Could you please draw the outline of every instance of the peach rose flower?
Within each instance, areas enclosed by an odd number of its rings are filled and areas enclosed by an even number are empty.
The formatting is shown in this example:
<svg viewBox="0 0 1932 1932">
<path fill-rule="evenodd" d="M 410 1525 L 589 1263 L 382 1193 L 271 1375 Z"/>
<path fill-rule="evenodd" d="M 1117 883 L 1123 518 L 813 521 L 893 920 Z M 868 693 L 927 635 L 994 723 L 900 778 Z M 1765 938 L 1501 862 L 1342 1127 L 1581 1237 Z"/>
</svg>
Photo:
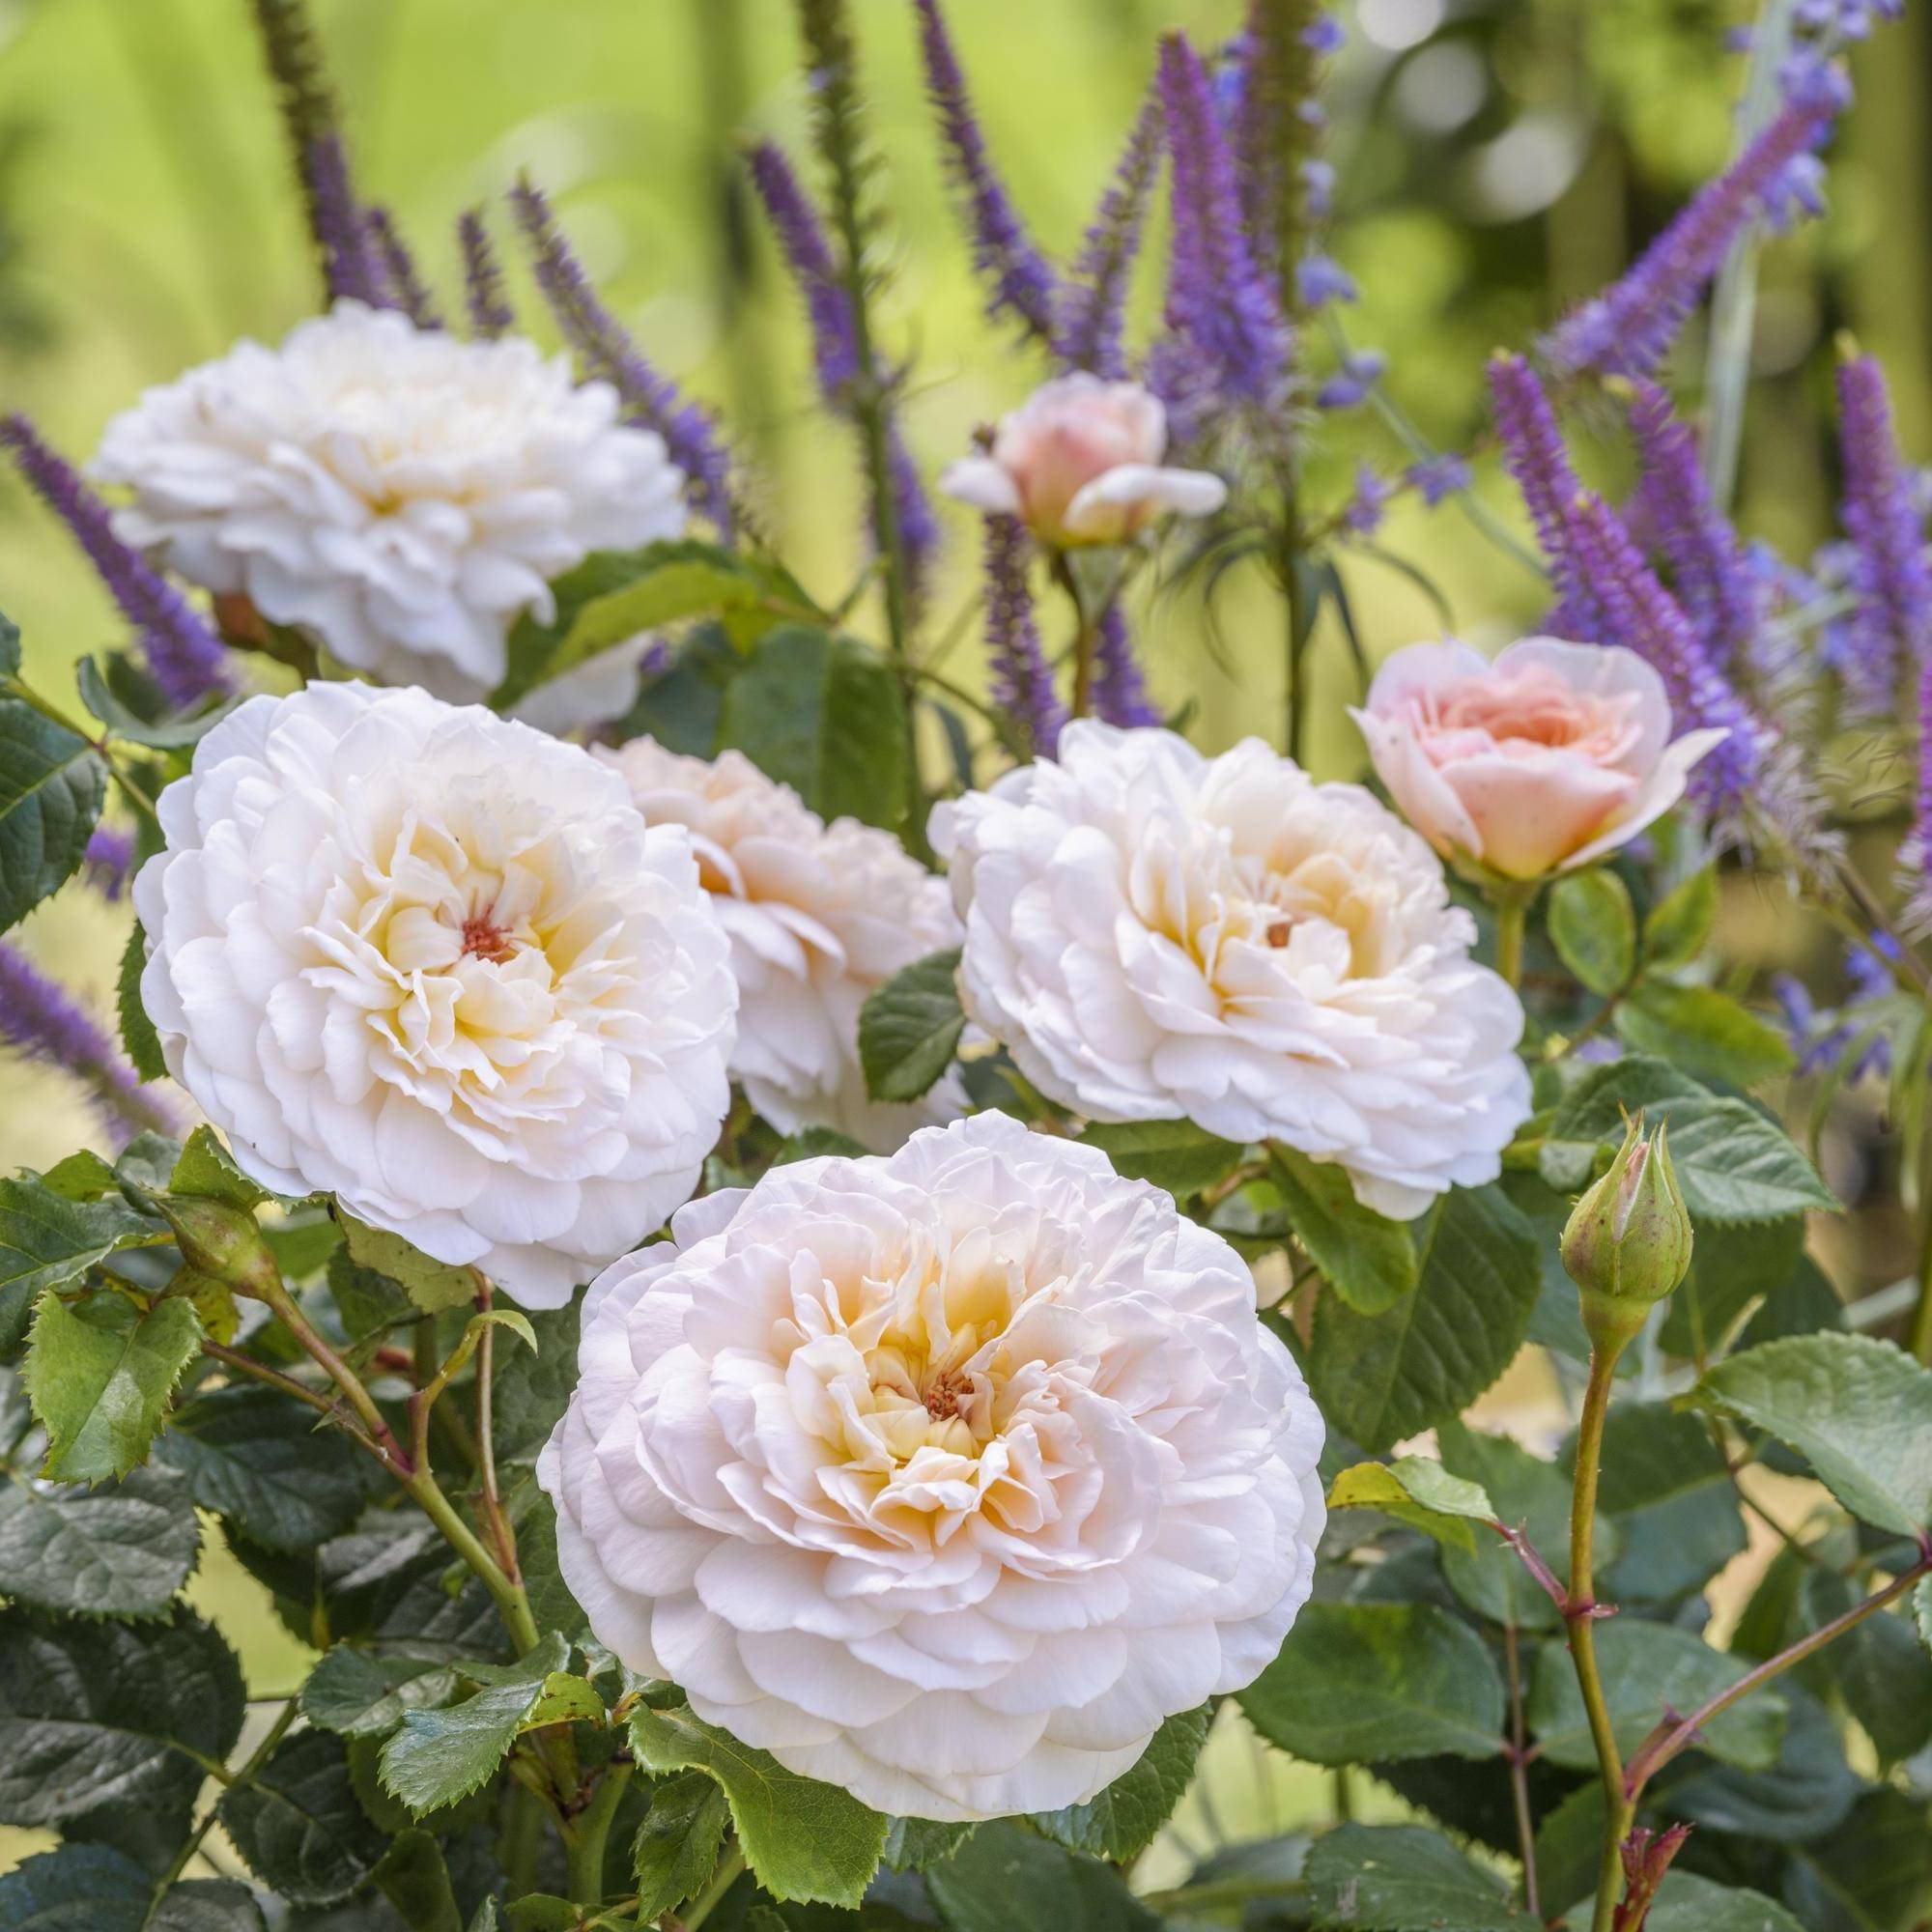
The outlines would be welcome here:
<svg viewBox="0 0 1932 1932">
<path fill-rule="evenodd" d="M 1441 853 L 1512 879 L 1528 880 L 1587 866 L 1630 839 L 1677 802 L 1692 767 L 1727 734 L 1721 729 L 1699 729 L 1671 739 L 1671 712 L 1662 680 L 1647 663 L 1628 648 L 1532 637 L 1510 645 L 1492 662 L 1459 640 L 1417 643 L 1395 653 L 1378 671 L 1364 707 L 1352 711 L 1380 778 L 1408 821 Z"/>
<path fill-rule="evenodd" d="M 1164 513 L 1202 516 L 1220 508 L 1228 493 L 1221 479 L 1209 473 L 1164 467 L 1167 414 L 1159 399 L 1142 386 L 1077 373 L 1046 383 L 1018 411 L 1004 416 L 986 453 L 953 463 L 940 478 L 943 491 L 990 514 L 1017 516 L 1042 544 L 1058 549 L 1124 543 Z"/>
</svg>

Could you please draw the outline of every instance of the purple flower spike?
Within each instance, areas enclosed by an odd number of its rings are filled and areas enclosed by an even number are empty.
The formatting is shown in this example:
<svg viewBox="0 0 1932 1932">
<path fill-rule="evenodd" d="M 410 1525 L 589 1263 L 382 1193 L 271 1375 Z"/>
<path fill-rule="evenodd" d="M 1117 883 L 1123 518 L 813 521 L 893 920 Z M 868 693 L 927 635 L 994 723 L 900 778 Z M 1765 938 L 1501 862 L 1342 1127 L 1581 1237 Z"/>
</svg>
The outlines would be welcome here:
<svg viewBox="0 0 1932 1932">
<path fill-rule="evenodd" d="M 339 134 L 331 128 L 307 143 L 301 153 L 300 163 L 315 242 L 321 257 L 327 293 L 331 300 L 348 298 L 384 307 L 384 268 L 353 188 L 346 154 Z"/>
<path fill-rule="evenodd" d="M 1316 406 L 1323 410 L 1336 411 L 1357 407 L 1367 398 L 1386 368 L 1386 356 L 1378 350 L 1362 350 L 1350 353 L 1337 372 L 1316 390 Z"/>
<path fill-rule="evenodd" d="M 1383 520 L 1390 491 L 1387 483 L 1366 463 L 1358 469 L 1353 492 L 1342 514 L 1342 526 L 1359 538 L 1374 535 Z"/>
<path fill-rule="evenodd" d="M 1781 111 L 1748 145 L 1729 169 L 1703 188 L 1621 280 L 1573 313 L 1554 330 L 1548 346 L 1552 362 L 1567 373 L 1589 369 L 1630 376 L 1648 374 L 1662 359 L 1739 234 L 1759 214 L 1783 211 L 1804 175 L 1792 166 L 1825 142 L 1844 102 L 1840 84 L 1833 71 L 1817 67 L 1801 76 Z"/>
<path fill-rule="evenodd" d="M 1087 231 L 1080 251 L 1060 290 L 1053 343 L 1056 357 L 1066 370 L 1085 370 L 1114 381 L 1127 374 L 1122 344 L 1124 309 L 1131 271 L 1140 244 L 1147 208 L 1159 164 L 1162 137 L 1162 110 L 1157 87 L 1151 91 L 1137 117 L 1109 185 Z"/>
<path fill-rule="evenodd" d="M 1009 313 L 1038 338 L 1050 338 L 1054 329 L 1055 276 L 1031 238 L 992 164 L 937 0 L 915 0 L 927 87 L 944 133 L 949 172 L 965 207 L 977 266 L 987 287 L 991 314 Z"/>
<path fill-rule="evenodd" d="M 652 366 L 603 303 L 557 225 L 544 194 L 525 181 L 510 191 L 513 212 L 526 238 L 538 285 L 567 342 L 592 373 L 612 384 L 635 419 L 660 434 L 672 460 L 685 473 L 694 502 L 728 538 L 736 520 L 730 486 L 729 462 L 709 412 L 684 399 L 674 384 Z"/>
<path fill-rule="evenodd" d="M 89 879 L 108 901 L 117 902 L 124 893 L 132 867 L 134 845 L 132 834 L 99 823 L 91 834 L 85 850 L 84 863 Z"/>
<path fill-rule="evenodd" d="M 1404 471 L 1404 480 L 1420 493 L 1426 505 L 1435 508 L 1451 497 L 1466 491 L 1470 487 L 1471 473 L 1467 462 L 1458 454 L 1443 453 L 1418 461 Z"/>
<path fill-rule="evenodd" d="M 504 292 L 501 270 L 486 229 L 480 208 L 466 211 L 459 218 L 458 238 L 464 268 L 466 309 L 472 333 L 479 339 L 494 340 L 513 329 L 515 318 Z"/>
<path fill-rule="evenodd" d="M 1141 668 L 1135 658 L 1126 618 L 1117 603 L 1108 607 L 1100 618 L 1094 651 L 1094 704 L 1095 715 L 1107 724 L 1126 727 L 1159 724 L 1162 716 L 1147 695 Z"/>
<path fill-rule="evenodd" d="M 1860 602 L 1842 631 L 1840 667 L 1854 699 L 1872 715 L 1890 715 L 1918 667 L 1932 662 L 1932 563 L 1928 563 L 1924 526 L 1910 475 L 1899 454 L 1884 371 L 1873 357 L 1857 355 L 1842 362 L 1837 371 L 1844 488 L 1841 518 L 1850 541 L 1849 581 Z"/>
<path fill-rule="evenodd" d="M 230 688 L 225 654 L 219 639 L 172 585 L 114 533 L 109 509 L 77 473 L 41 440 L 26 417 L 16 414 L 0 419 L 0 445 L 11 450 L 23 475 L 49 509 L 67 526 L 121 611 L 138 633 L 148 668 L 164 698 L 175 710 L 185 710 L 213 693 Z"/>
<path fill-rule="evenodd" d="M 142 1129 L 172 1131 L 180 1124 L 163 1103 L 143 1092 L 135 1075 L 97 1023 L 66 990 L 39 972 L 14 944 L 0 943 L 0 1039 L 22 1056 L 75 1075 L 89 1086 L 107 1129 L 119 1145 Z"/>
<path fill-rule="evenodd" d="M 1673 414 L 1669 395 L 1651 383 L 1637 383 L 1630 414 L 1644 474 L 1634 507 L 1670 569 L 1674 598 L 1693 622 L 1717 663 L 1734 664 L 1751 648 L 1761 617 L 1760 584 L 1738 535 L 1712 497 L 1692 431 Z"/>
<path fill-rule="evenodd" d="M 1908 923 L 1918 933 L 1932 932 L 1932 658 L 1928 658 L 1920 668 L 1917 697 L 1918 758 L 1913 826 L 1899 848 L 1900 880 L 1907 895 L 1905 917 Z"/>
<path fill-rule="evenodd" d="M 1031 544 L 1018 519 L 995 515 L 985 519 L 986 625 L 995 702 L 1019 725 L 1036 757 L 1053 756 L 1066 718 L 1041 646 L 1026 576 Z"/>
<path fill-rule="evenodd" d="M 1568 528 L 1571 510 L 1581 490 L 1549 402 L 1538 379 L 1521 356 L 1501 354 L 1491 360 L 1489 375 L 1494 419 L 1506 465 L 1522 495 L 1557 593 L 1557 604 L 1544 623 L 1551 634 L 1582 641 L 1605 641 L 1608 621 L 1592 589 L 1578 578 Z"/>
<path fill-rule="evenodd" d="M 1331 301 L 1352 303 L 1358 299 L 1358 290 L 1353 278 L 1326 254 L 1310 253 L 1295 265 L 1296 298 L 1303 309 L 1319 308 Z"/>
<path fill-rule="evenodd" d="M 769 142 L 754 145 L 748 157 L 753 179 L 808 311 L 816 379 L 824 402 L 838 414 L 850 412 L 852 386 L 860 373 L 857 334 L 848 293 L 838 281 L 832 248 L 817 215 L 781 149 Z M 888 424 L 888 463 L 908 587 L 917 604 L 929 587 L 940 540 L 939 526 L 917 466 L 895 424 Z"/>
<path fill-rule="evenodd" d="M 1289 367 L 1290 338 L 1270 279 L 1255 262 L 1244 224 L 1232 151 L 1201 59 L 1184 37 L 1172 33 L 1161 40 L 1159 81 L 1173 168 L 1174 231 L 1165 320 L 1183 352 L 1162 357 L 1162 373 L 1174 384 L 1191 359 L 1210 386 L 1226 398 L 1266 409 L 1278 402 Z M 1192 397 L 1163 397 L 1190 404 Z"/>
<path fill-rule="evenodd" d="M 402 311 L 417 328 L 440 329 L 442 326 L 434 298 L 420 277 L 412 256 L 389 211 L 374 204 L 363 211 L 363 223 L 372 248 L 384 269 L 384 298 L 386 305 Z"/>
</svg>

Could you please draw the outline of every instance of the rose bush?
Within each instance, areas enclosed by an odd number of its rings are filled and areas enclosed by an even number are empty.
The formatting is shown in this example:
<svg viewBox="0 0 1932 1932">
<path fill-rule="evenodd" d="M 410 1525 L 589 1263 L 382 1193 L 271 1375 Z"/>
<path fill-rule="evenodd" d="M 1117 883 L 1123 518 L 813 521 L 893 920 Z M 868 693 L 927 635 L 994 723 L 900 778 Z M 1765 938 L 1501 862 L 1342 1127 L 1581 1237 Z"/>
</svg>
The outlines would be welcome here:
<svg viewBox="0 0 1932 1932">
<path fill-rule="evenodd" d="M 1077 252 L 1049 260 L 996 173 L 939 0 L 913 0 L 922 64 L 988 309 L 1036 393 L 943 475 L 924 469 L 848 7 L 798 0 L 822 197 L 772 140 L 746 156 L 807 319 L 819 400 L 859 450 L 865 528 L 831 606 L 773 550 L 769 490 L 607 307 L 533 183 L 459 222 L 460 302 L 360 190 L 298 0 L 257 0 L 323 280 L 318 315 L 156 389 L 109 426 L 88 483 L 19 415 L 0 442 L 98 572 L 128 628 L 59 698 L 0 640 L 0 1039 L 80 1084 L 100 1141 L 0 1183 L 0 1825 L 56 1836 L 0 1877 L 0 1925 L 112 1932 L 1067 1932 L 1376 1926 L 1386 1932 L 1911 1932 L 1932 1912 L 1932 553 L 1877 363 L 1848 353 L 1837 373 L 1845 540 L 1795 563 L 1740 535 L 1725 503 L 1756 278 L 1727 272 L 1698 440 L 1655 374 L 1717 275 L 1819 199 L 1822 149 L 1848 99 L 1834 52 L 1889 7 L 1777 10 L 1738 156 L 1613 286 L 1488 370 L 1497 465 L 1430 447 L 1394 396 L 1366 423 L 1383 362 L 1344 328 L 1317 88 L 1340 29 L 1289 0 L 1261 0 L 1220 51 L 1164 35 L 1151 90 Z M 1496 653 L 1363 637 L 1356 575 L 1408 562 L 1389 504 L 1461 499 L 1492 536 L 1515 488 L 1550 590 L 1539 633 Z M 1236 574 L 1280 621 L 1286 740 L 1200 749 L 1166 623 Z M 129 913 L 116 1040 L 11 931 L 74 879 Z M 227 1604 L 239 1572 L 287 1634 L 254 1714 Z M 1750 924 L 1850 949 L 1804 982 L 1728 943 Z M 1155 331 L 1130 340 L 1135 268 L 1158 183 L 1165 254 Z M 519 318 L 496 248 L 513 231 L 549 318 Z M 949 538 L 978 542 L 980 596 L 954 620 Z M 1861 1261 L 1910 1227 L 1919 1246 L 1890 1288 Z M 1360 746 L 1327 698 L 1350 645 Z M 1478 636 L 1522 619 L 1501 577 Z M 1806 1240 L 1850 1206 L 1863 1237 Z M 977 627 L 982 675 L 947 654 Z"/>
</svg>

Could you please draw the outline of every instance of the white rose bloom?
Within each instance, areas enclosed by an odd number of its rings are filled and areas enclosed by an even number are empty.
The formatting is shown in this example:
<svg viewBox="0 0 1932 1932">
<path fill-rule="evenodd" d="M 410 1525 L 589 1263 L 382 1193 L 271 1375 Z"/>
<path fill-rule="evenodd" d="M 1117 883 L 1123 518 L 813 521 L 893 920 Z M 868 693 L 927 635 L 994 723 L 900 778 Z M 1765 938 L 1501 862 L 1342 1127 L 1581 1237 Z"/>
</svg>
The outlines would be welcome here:
<svg viewBox="0 0 1932 1932">
<path fill-rule="evenodd" d="M 868 1099 L 857 1050 L 857 1020 L 866 998 L 890 976 L 935 951 L 958 944 L 959 929 L 945 883 L 917 863 L 890 834 L 846 817 L 827 825 L 790 787 L 773 781 L 737 751 L 707 760 L 670 753 L 647 738 L 602 755 L 623 775 L 648 823 L 679 823 L 691 833 L 704 884 L 732 941 L 732 968 L 739 989 L 738 1038 L 731 1067 L 758 1113 L 783 1133 L 813 1123 L 829 1124 L 878 1151 L 889 1151 L 918 1126 L 958 1115 L 967 1104 L 956 1075 L 947 1077 L 916 1106 L 887 1105 Z"/>
<path fill-rule="evenodd" d="M 1118 1178 L 1097 1152 L 988 1113 L 917 1134 L 894 1156 L 807 1161 L 770 1171 L 753 1189 L 701 1198 L 675 1216 L 672 1240 L 630 1255 L 600 1277 L 585 1301 L 579 1385 L 537 1467 L 557 1507 L 562 1572 L 599 1637 L 635 1670 L 678 1682 L 698 1717 L 889 1813 L 954 1821 L 1081 1804 L 1132 1766 L 1165 1718 L 1249 1684 L 1273 1658 L 1309 1590 L 1324 1507 L 1316 1470 L 1323 1425 L 1286 1349 L 1257 1321 L 1253 1277 L 1223 1238 L 1181 1217 L 1161 1190 Z"/>
<path fill-rule="evenodd" d="M 725 936 L 701 889 L 688 837 L 678 827 L 646 827 L 621 781 L 582 751 L 477 708 L 451 708 L 422 693 L 320 683 L 288 697 L 252 697 L 200 741 L 190 775 L 166 788 L 158 807 L 167 847 L 140 870 L 133 895 L 150 952 L 140 989 L 170 1069 L 227 1136 L 243 1170 L 276 1192 L 334 1191 L 350 1211 L 451 1264 L 478 1264 L 526 1306 L 557 1305 L 577 1283 L 654 1231 L 690 1194 L 725 1114 L 735 1002 Z"/>
<path fill-rule="evenodd" d="M 1171 732 L 1080 723 L 1064 732 L 1057 761 L 1029 765 L 936 812 L 933 827 L 967 930 L 960 977 L 964 1005 L 1044 1094 L 1096 1121 L 1122 1122 L 1183 1117 L 1234 1142 L 1273 1140 L 1348 1171 L 1358 1200 L 1384 1214 L 1408 1219 L 1452 1185 L 1486 1182 L 1530 1106 L 1527 1073 L 1515 1053 L 1523 1014 L 1508 984 L 1468 958 L 1475 923 L 1449 900 L 1440 864 L 1424 841 L 1358 785 L 1319 783 L 1257 739 L 1208 760 Z"/>
<path fill-rule="evenodd" d="M 527 340 L 472 341 L 417 327 L 401 314 L 342 299 L 327 315 L 300 324 L 276 350 L 245 340 L 223 357 L 152 391 L 108 425 L 92 470 L 99 481 L 133 492 L 115 521 L 120 536 L 217 595 L 244 594 L 269 620 L 309 630 L 338 662 L 390 683 L 414 683 L 451 700 L 482 697 L 504 676 L 507 634 L 520 614 L 555 615 L 550 582 L 596 550 L 628 548 L 679 534 L 684 525 L 683 478 L 654 433 L 620 424 L 617 393 L 605 383 L 575 384 L 566 359 L 546 357 Z"/>
</svg>

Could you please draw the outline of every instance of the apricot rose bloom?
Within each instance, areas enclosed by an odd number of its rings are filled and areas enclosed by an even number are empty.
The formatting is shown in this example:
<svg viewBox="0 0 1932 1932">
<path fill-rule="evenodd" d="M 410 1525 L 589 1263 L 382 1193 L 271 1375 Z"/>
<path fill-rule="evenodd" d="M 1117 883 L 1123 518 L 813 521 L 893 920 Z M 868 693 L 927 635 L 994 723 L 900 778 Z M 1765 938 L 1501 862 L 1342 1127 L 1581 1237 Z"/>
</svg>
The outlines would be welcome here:
<svg viewBox="0 0 1932 1932">
<path fill-rule="evenodd" d="M 1015 516 L 1047 547 L 1059 549 L 1123 543 L 1163 514 L 1207 515 L 1226 501 L 1225 483 L 1210 473 L 1165 467 L 1166 412 L 1158 398 L 1135 383 L 1109 383 L 1084 372 L 1056 379 L 1039 387 L 1022 408 L 1003 418 L 986 454 L 954 462 L 940 478 L 943 491 L 990 514 Z"/>
<path fill-rule="evenodd" d="M 735 1003 L 726 937 L 701 888 L 688 835 L 678 826 L 646 827 L 621 780 L 583 751 L 476 707 L 453 708 L 419 691 L 316 682 L 287 698 L 251 697 L 200 740 L 190 772 L 158 800 L 165 847 L 138 873 L 133 897 L 149 950 L 140 991 L 170 1070 L 229 1140 L 239 1164 L 261 1184 L 289 1196 L 332 1190 L 351 1213 L 454 1265 L 477 1264 L 526 1306 L 558 1306 L 577 1284 L 654 1231 L 691 1193 L 726 1113 Z"/>
<path fill-rule="evenodd" d="M 1236 1143 L 1273 1141 L 1344 1168 L 1360 1202 L 1387 1215 L 1408 1219 L 1450 1187 L 1490 1181 L 1529 1105 L 1528 1076 L 1515 1051 L 1524 1016 L 1510 986 L 1467 956 L 1476 935 L 1471 915 L 1450 903 L 1441 866 L 1424 842 L 1361 786 L 1315 782 L 1293 762 L 1253 738 L 1211 760 L 1166 729 L 1119 729 L 1082 720 L 1063 733 L 1057 761 L 1034 763 L 936 810 L 932 825 L 966 929 L 959 981 L 966 1012 L 1000 1042 L 1040 1092 L 1093 1120 L 1115 1122 L 1183 1118 Z"/>
<path fill-rule="evenodd" d="M 751 1189 L 703 1196 L 674 1217 L 673 1239 L 628 1256 L 597 1279 L 584 1301 L 579 1385 L 537 1467 L 556 1506 L 562 1573 L 599 1638 L 635 1671 L 680 1684 L 697 1717 L 888 1813 L 947 1820 L 981 1819 L 1084 1803 L 1132 1766 L 1165 1718 L 1249 1684 L 1273 1658 L 1309 1591 L 1322 1516 L 1321 1418 L 1288 1351 L 1258 1321 L 1252 1275 L 1225 1239 L 1180 1216 L 1167 1193 L 1116 1176 L 1098 1152 L 987 1113 L 918 1133 L 893 1157 L 816 1159 L 772 1169 Z"/>
<path fill-rule="evenodd" d="M 1492 662 L 1469 646 L 1450 640 L 1415 644 L 1394 653 L 1378 669 L 1363 708 L 1353 711 L 1378 773 L 1404 813 L 1437 852 L 1511 879 L 1529 880 L 1589 865 L 1634 837 L 1680 799 L 1692 766 L 1727 735 L 1722 729 L 1693 730 L 1672 740 L 1670 706 L 1660 675 L 1631 649 L 1537 637 L 1512 643 Z"/>
</svg>

